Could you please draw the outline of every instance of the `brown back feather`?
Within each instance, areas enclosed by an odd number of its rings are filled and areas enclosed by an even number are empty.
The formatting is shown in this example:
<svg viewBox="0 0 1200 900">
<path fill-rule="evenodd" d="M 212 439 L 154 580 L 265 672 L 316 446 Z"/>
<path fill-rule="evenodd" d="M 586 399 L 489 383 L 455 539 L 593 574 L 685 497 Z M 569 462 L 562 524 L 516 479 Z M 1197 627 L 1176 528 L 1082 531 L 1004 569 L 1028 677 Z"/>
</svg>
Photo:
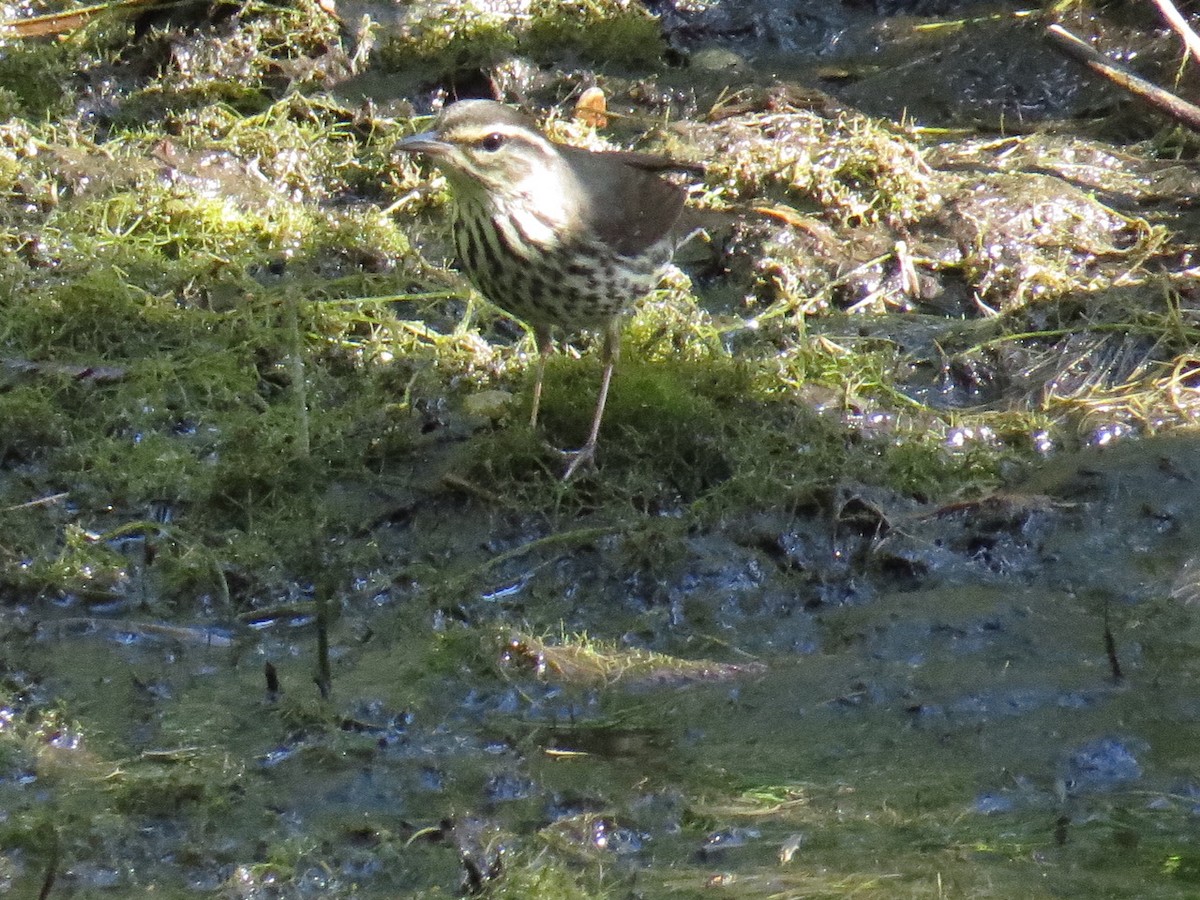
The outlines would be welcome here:
<svg viewBox="0 0 1200 900">
<path fill-rule="evenodd" d="M 587 185 L 603 185 L 602 189 L 588 192 L 589 201 L 579 209 L 590 229 L 621 255 L 638 255 L 668 235 L 679 218 L 686 195 L 685 189 L 662 179 L 653 171 L 670 167 L 659 164 L 667 160 L 645 154 L 618 152 L 596 153 L 559 144 L 560 150 L 577 176 Z"/>
</svg>

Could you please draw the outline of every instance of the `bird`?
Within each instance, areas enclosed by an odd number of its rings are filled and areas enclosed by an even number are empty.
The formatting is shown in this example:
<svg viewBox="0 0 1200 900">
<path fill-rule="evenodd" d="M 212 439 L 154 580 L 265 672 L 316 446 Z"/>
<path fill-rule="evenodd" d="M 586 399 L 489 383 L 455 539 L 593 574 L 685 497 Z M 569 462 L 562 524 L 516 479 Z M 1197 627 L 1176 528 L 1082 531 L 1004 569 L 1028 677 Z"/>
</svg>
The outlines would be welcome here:
<svg viewBox="0 0 1200 900">
<path fill-rule="evenodd" d="M 625 151 L 591 151 L 552 141 L 520 110 L 493 100 L 467 99 L 444 106 L 431 129 L 399 140 L 394 149 L 427 158 L 444 174 L 452 195 L 452 236 L 460 267 L 485 298 L 531 328 L 538 350 L 530 424 L 537 427 L 546 358 L 552 350 L 553 331 L 601 330 L 603 370 L 590 430 L 582 448 L 563 452 L 568 463 L 562 479 L 567 480 L 584 465 L 593 465 L 608 392 L 620 349 L 620 316 L 657 286 L 672 260 L 677 240 L 676 228 L 685 204 L 687 188 L 661 177 L 665 170 L 695 168 L 657 155 Z"/>
</svg>

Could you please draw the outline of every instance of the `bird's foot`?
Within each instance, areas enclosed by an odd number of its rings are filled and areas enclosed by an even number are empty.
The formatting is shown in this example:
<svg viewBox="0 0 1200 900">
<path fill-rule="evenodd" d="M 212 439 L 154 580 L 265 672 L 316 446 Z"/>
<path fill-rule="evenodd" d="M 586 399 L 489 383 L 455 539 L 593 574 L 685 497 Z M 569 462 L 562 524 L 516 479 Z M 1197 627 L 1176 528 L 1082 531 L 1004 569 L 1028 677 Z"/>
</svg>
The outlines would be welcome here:
<svg viewBox="0 0 1200 900">
<path fill-rule="evenodd" d="M 562 481 L 569 481 L 580 468 L 595 467 L 595 442 L 590 442 L 577 450 L 563 450 L 559 452 L 567 464 L 562 477 Z"/>
</svg>

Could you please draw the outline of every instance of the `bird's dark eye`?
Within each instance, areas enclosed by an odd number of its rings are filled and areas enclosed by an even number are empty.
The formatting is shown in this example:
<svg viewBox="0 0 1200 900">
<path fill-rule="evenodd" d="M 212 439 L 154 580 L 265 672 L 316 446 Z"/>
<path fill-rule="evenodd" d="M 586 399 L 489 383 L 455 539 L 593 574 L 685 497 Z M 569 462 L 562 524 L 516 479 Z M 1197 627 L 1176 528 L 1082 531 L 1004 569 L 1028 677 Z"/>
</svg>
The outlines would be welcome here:
<svg viewBox="0 0 1200 900">
<path fill-rule="evenodd" d="M 490 133 L 480 142 L 483 149 L 488 152 L 497 152 L 506 142 L 506 137 L 500 133 Z"/>
</svg>

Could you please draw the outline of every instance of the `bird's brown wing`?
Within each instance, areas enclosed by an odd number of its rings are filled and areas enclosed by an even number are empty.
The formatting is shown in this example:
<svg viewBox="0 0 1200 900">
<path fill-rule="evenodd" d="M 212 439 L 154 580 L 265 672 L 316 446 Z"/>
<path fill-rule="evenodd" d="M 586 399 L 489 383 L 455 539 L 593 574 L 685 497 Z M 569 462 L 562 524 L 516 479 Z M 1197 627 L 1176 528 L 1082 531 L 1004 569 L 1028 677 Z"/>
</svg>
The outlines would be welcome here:
<svg viewBox="0 0 1200 900">
<path fill-rule="evenodd" d="M 686 192 L 682 186 L 665 181 L 654 172 L 671 168 L 664 158 L 634 153 L 594 153 L 570 147 L 561 147 L 577 177 L 592 189 L 585 192 L 588 199 L 578 211 L 587 220 L 589 230 L 599 235 L 604 242 L 622 255 L 631 256 L 641 254 L 668 234 L 677 221 L 683 208 Z"/>
<path fill-rule="evenodd" d="M 600 151 L 594 154 L 610 159 L 618 160 L 629 166 L 651 172 L 685 172 L 702 178 L 707 168 L 701 163 L 677 160 L 669 157 L 656 154 L 633 151 Z"/>
</svg>

